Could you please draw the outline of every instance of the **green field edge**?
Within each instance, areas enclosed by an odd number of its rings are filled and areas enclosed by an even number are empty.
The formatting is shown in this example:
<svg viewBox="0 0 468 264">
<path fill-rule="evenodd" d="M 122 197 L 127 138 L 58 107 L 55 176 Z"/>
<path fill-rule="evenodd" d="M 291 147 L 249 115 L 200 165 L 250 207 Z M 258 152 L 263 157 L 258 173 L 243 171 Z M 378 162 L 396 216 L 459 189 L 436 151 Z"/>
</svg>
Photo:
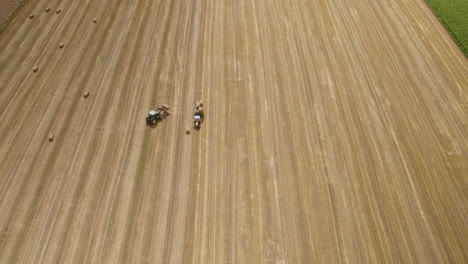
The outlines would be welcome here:
<svg viewBox="0 0 468 264">
<path fill-rule="evenodd" d="M 447 31 L 449 33 L 453 40 L 459 47 L 464 54 L 467 59 L 468 57 L 468 43 L 464 43 L 461 37 L 458 36 L 455 31 L 451 28 L 449 23 L 445 20 L 443 14 L 436 5 L 432 3 L 428 0 L 426 0 L 426 2 L 429 6 Z"/>
<path fill-rule="evenodd" d="M 21 0 L 18 4 L 16 8 L 13 11 L 6 19 L 0 23 L 0 33 L 6 28 L 15 17 L 18 13 L 18 12 L 24 5 L 26 1 L 27 0 Z"/>
<path fill-rule="evenodd" d="M 451 36 L 454 41 L 459 47 L 464 54 L 467 59 L 468 57 L 468 43 L 464 43 L 461 37 L 458 36 L 455 31 L 452 30 L 449 24 L 444 18 L 443 13 L 437 10 L 439 10 L 437 6 L 429 1 L 430 0 L 425 0 L 426 3 L 430 6 L 433 13 L 437 16 L 439 20 L 446 29 Z M 8 26 L 18 13 L 20 9 L 24 6 L 26 0 L 21 0 L 18 5 L 13 11 L 7 18 L 4 22 L 0 22 L 0 33 Z"/>
</svg>

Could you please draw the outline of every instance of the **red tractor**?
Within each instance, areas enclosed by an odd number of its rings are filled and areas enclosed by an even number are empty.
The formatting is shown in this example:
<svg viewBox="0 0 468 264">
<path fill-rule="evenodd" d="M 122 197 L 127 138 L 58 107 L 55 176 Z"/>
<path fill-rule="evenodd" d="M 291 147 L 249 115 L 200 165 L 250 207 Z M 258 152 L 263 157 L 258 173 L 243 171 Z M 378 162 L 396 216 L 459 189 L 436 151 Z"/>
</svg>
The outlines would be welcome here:
<svg viewBox="0 0 468 264">
<path fill-rule="evenodd" d="M 199 102 L 195 105 L 194 122 L 194 128 L 198 130 L 201 126 L 202 121 L 203 123 L 204 114 L 202 106 L 203 104 L 200 102 Z"/>
</svg>

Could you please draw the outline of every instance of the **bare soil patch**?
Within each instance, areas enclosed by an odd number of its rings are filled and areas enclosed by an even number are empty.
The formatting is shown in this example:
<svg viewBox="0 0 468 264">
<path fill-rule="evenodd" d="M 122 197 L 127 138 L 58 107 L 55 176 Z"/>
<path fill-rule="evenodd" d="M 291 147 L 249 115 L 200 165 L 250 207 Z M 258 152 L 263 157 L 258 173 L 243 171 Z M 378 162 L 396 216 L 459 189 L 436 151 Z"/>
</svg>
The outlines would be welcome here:
<svg viewBox="0 0 468 264">
<path fill-rule="evenodd" d="M 8 17 L 15 9 L 19 4 L 20 2 L 20 0 L 0 0 L 0 23 L 4 22 Z"/>
</svg>

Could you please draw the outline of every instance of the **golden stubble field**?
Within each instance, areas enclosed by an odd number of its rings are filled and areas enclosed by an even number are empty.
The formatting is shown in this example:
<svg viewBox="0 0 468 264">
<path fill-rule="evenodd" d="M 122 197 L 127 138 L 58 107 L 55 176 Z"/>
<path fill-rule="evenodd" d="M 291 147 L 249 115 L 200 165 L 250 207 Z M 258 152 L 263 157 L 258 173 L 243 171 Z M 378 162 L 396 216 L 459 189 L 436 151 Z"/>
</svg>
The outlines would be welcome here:
<svg viewBox="0 0 468 264">
<path fill-rule="evenodd" d="M 0 34 L 0 263 L 468 263 L 467 194 L 467 98 L 468 78 L 467 61 L 423 0 L 376 1 L 372 0 L 295 0 L 257 1 L 207 0 L 203 1 L 163 0 L 40 0 L 27 2 L 10 26 Z M 162 103 L 170 104 L 172 115 L 152 129 L 145 125 L 146 112 Z M 185 128 L 192 125 L 193 106 L 198 99 L 204 101 L 206 118 L 200 131 L 185 135 Z M 54 134 L 54 141 L 48 142 L 49 132 Z"/>
</svg>

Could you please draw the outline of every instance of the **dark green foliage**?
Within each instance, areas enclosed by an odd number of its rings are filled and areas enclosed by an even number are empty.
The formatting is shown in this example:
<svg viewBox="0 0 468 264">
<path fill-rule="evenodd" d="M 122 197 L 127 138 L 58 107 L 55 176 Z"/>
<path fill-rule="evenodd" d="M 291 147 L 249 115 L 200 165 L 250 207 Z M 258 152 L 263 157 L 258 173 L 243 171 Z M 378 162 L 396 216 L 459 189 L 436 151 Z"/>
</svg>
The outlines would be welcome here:
<svg viewBox="0 0 468 264">
<path fill-rule="evenodd" d="M 434 12 L 439 18 L 454 40 L 460 47 L 467 58 L 468 56 L 468 0 L 426 0 L 432 8 Z"/>
</svg>

